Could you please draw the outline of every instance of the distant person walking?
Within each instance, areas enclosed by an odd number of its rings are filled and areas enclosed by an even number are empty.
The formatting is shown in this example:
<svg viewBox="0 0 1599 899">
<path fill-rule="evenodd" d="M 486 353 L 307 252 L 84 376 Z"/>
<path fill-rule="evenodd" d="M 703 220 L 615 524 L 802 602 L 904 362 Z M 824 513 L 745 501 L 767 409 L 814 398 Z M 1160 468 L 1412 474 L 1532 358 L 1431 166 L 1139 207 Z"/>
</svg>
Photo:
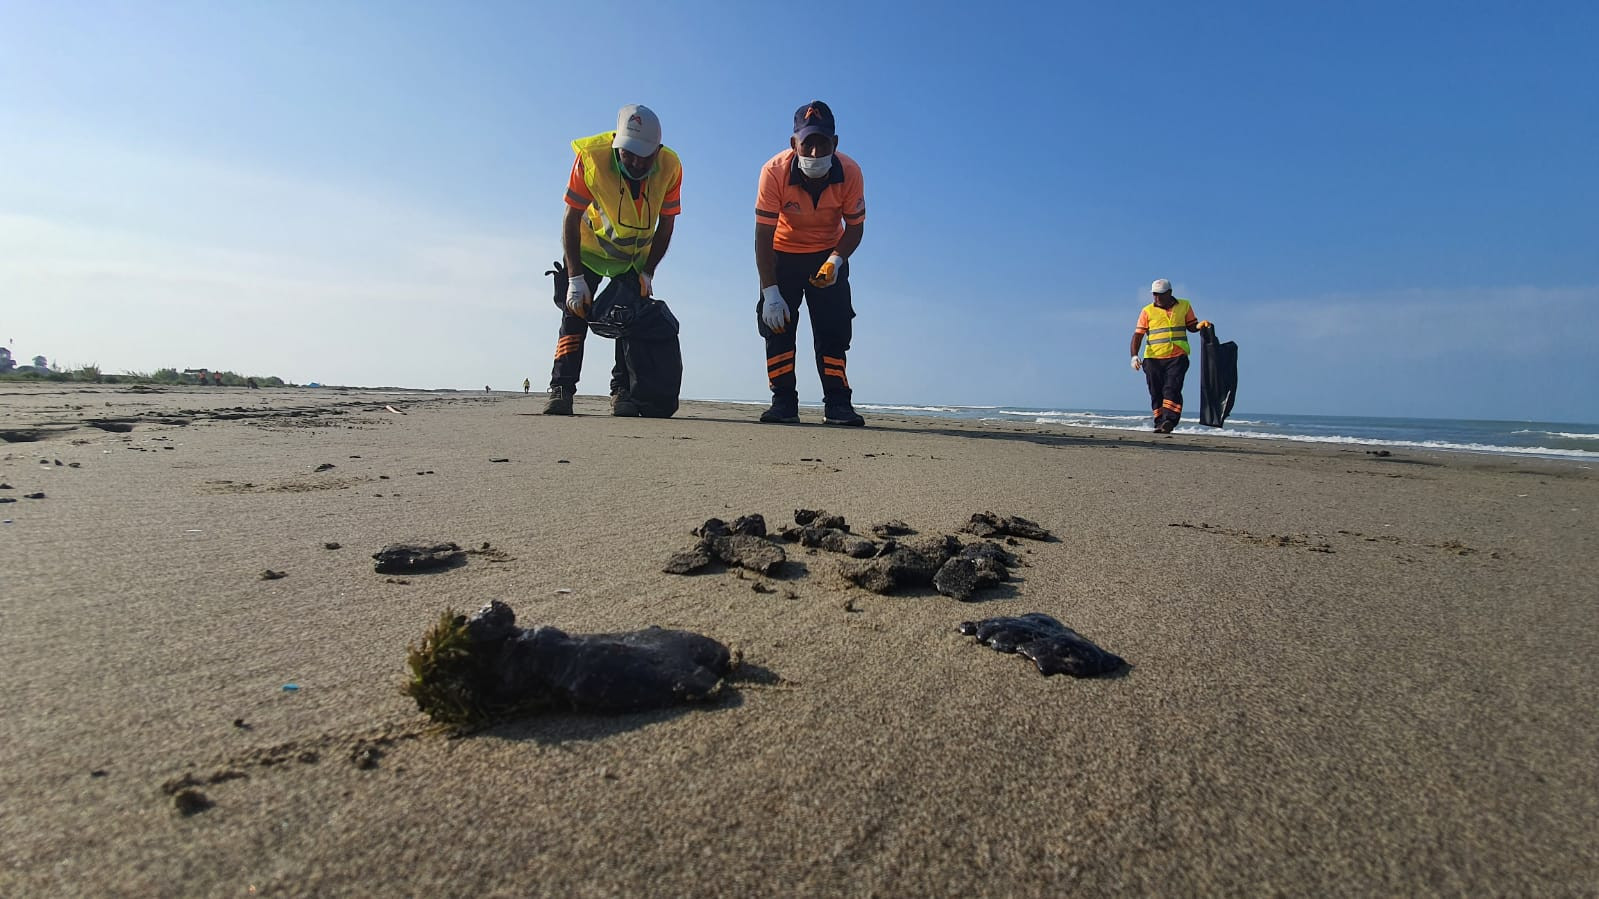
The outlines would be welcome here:
<svg viewBox="0 0 1599 899">
<path fill-rule="evenodd" d="M 525 378 L 523 384 L 524 390 L 524 394 L 530 393 L 530 389 L 531 385 L 530 379 Z"/>
<path fill-rule="evenodd" d="M 1131 367 L 1144 373 L 1152 405 L 1155 433 L 1170 433 L 1180 421 L 1182 409 L 1182 388 L 1189 365 L 1189 348 L 1187 333 L 1211 327 L 1211 322 L 1197 320 L 1189 302 L 1173 296 L 1170 281 L 1158 278 L 1151 285 L 1152 302 L 1141 311 L 1131 342 Z M 1148 337 L 1143 359 L 1139 358 L 1140 344 Z"/>
<path fill-rule="evenodd" d="M 565 280 L 565 299 L 545 415 L 571 415 L 582 363 L 588 313 L 603 278 L 637 277 L 641 297 L 653 296 L 652 279 L 668 248 L 680 208 L 681 164 L 676 152 L 661 144 L 661 125 L 655 113 L 643 105 L 626 105 L 619 111 L 617 129 L 572 141 L 576 156 L 565 193 L 566 212 L 562 230 L 565 267 L 556 271 L 558 294 Z M 612 414 L 635 417 L 640 412 L 628 393 L 623 348 L 618 341 L 611 380 Z"/>
<path fill-rule="evenodd" d="M 789 148 L 768 160 L 760 170 L 755 215 L 755 255 L 761 290 L 758 306 L 758 329 L 765 342 L 771 405 L 760 417 L 761 422 L 788 423 L 799 422 L 796 370 L 797 309 L 808 301 L 815 359 L 822 386 L 825 424 L 849 426 L 865 425 L 852 406 L 852 392 L 846 373 L 846 358 L 851 342 L 853 316 L 849 260 L 863 238 L 865 215 L 863 172 L 853 159 L 839 152 L 833 112 L 819 99 L 797 109 Z"/>
</svg>

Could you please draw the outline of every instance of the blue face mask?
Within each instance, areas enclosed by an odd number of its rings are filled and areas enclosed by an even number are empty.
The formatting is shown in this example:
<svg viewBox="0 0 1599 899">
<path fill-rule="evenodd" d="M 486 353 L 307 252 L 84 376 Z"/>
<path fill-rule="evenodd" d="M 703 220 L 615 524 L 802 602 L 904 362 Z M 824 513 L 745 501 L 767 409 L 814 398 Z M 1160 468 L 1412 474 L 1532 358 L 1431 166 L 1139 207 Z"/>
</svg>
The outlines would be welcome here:
<svg viewBox="0 0 1599 899">
<path fill-rule="evenodd" d="M 831 154 L 824 157 L 817 158 L 813 157 L 799 156 L 797 161 L 802 174 L 811 179 L 818 179 L 824 177 L 829 173 L 832 166 L 833 158 Z"/>
</svg>

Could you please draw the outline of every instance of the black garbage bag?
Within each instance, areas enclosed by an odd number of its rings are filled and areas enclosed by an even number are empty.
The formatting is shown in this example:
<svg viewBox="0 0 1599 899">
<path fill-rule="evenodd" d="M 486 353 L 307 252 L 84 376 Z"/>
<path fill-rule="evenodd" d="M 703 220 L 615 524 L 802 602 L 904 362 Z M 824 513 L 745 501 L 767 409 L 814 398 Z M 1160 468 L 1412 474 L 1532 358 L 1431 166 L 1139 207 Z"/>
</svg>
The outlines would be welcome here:
<svg viewBox="0 0 1599 899">
<path fill-rule="evenodd" d="M 1214 327 L 1201 329 L 1201 367 L 1202 373 L 1200 411 L 1200 421 L 1202 425 L 1219 428 L 1223 426 L 1234 405 L 1237 386 L 1237 343 L 1230 341 L 1221 343 L 1215 334 Z"/>
<path fill-rule="evenodd" d="M 640 296 L 638 278 L 625 274 L 610 279 L 595 299 L 588 313 L 589 329 L 597 335 L 617 340 L 621 348 L 626 372 L 626 388 L 643 417 L 669 418 L 678 410 L 683 370 L 678 321 L 664 301 Z M 548 273 L 555 279 L 555 304 L 564 311 L 568 282 L 565 267 L 558 261 Z"/>
</svg>

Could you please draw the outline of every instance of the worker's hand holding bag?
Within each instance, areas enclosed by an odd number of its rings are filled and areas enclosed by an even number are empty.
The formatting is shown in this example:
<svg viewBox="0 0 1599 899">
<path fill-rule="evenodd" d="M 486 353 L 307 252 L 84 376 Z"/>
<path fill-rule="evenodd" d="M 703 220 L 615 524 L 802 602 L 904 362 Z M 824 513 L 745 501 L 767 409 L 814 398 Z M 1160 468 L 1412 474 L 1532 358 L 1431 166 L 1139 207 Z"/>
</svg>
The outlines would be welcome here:
<svg viewBox="0 0 1599 899">
<path fill-rule="evenodd" d="M 1141 358 L 1135 355 L 1131 357 L 1131 368 L 1135 371 L 1141 371 Z"/>
<path fill-rule="evenodd" d="M 812 286 L 820 288 L 828 288 L 835 285 L 844 263 L 843 257 L 836 253 L 829 255 L 827 259 L 814 275 L 810 278 L 809 282 Z"/>
<path fill-rule="evenodd" d="M 781 294 L 779 286 L 773 285 L 762 289 L 762 300 L 761 319 L 763 324 L 774 333 L 781 333 L 785 330 L 789 317 L 789 309 Z"/>
<path fill-rule="evenodd" d="M 580 276 L 569 278 L 567 291 L 566 308 L 569 313 L 580 318 L 585 316 L 588 307 L 592 299 L 592 295 L 584 277 Z"/>
</svg>

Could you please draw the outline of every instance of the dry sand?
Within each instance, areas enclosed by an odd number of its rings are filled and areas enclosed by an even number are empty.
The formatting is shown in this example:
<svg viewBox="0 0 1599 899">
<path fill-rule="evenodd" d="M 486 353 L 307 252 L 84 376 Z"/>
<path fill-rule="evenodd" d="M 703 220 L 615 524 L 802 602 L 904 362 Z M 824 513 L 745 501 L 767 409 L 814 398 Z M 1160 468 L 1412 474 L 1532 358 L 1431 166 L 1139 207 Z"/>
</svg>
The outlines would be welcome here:
<svg viewBox="0 0 1599 899">
<path fill-rule="evenodd" d="M 0 643 L 0 895 L 765 895 L 901 895 L 1094 893 L 1593 894 L 1599 886 L 1598 471 L 1576 463 L 1404 452 L 1384 459 L 1352 449 L 880 416 L 865 430 L 755 424 L 756 407 L 691 403 L 672 421 L 607 418 L 602 399 L 582 396 L 575 419 L 539 417 L 542 398 L 392 391 L 74 388 L 2 384 L 0 429 L 44 429 L 43 440 L 4 445 L 0 515 Z M 406 649 L 445 607 L 472 610 L 495 597 L 511 603 L 522 622 L 587 632 L 660 625 L 697 630 L 742 651 L 749 672 L 718 705 L 622 716 L 550 715 L 452 739 L 432 731 L 400 691 Z M 924 533 L 952 532 L 975 510 L 1027 516 L 1052 529 L 1059 542 L 1025 544 L 1019 580 L 974 605 L 923 592 L 886 598 L 845 585 L 832 555 L 791 548 L 795 573 L 764 593 L 734 571 L 675 577 L 659 570 L 704 519 L 759 511 L 775 526 L 801 506 L 843 513 L 856 528 L 899 517 Z M 1051 613 L 1135 666 L 1118 679 L 1048 678 L 955 632 L 961 620 L 1034 611 Z M 373 572 L 369 553 L 408 537 L 491 546 L 459 569 L 394 583 Z M 215 806 L 182 816 L 162 786 L 190 774 Z M 80 426 L 108 415 L 136 418 L 129 434 Z M 375 768 L 350 761 L 372 748 Z"/>
</svg>

